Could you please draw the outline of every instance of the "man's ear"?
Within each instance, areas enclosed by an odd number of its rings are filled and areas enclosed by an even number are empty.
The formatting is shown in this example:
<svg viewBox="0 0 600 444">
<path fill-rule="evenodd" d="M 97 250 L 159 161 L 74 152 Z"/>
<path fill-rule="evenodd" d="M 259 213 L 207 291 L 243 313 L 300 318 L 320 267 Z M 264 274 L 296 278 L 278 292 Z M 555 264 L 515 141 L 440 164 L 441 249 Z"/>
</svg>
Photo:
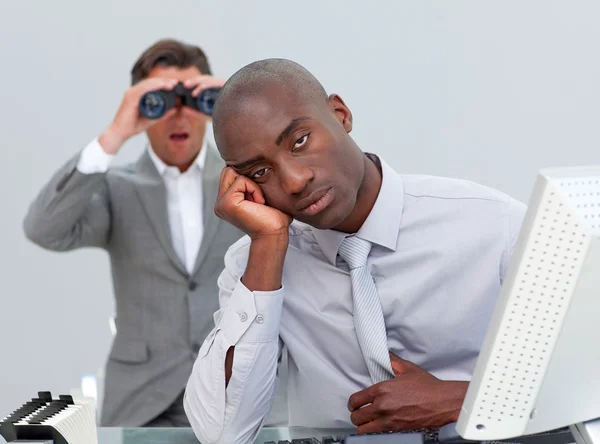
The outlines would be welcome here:
<svg viewBox="0 0 600 444">
<path fill-rule="evenodd" d="M 352 131 L 352 114 L 350 110 L 346 105 L 341 97 L 337 94 L 333 94 L 328 97 L 328 105 L 330 109 L 335 115 L 337 119 L 342 125 L 348 134 Z"/>
</svg>

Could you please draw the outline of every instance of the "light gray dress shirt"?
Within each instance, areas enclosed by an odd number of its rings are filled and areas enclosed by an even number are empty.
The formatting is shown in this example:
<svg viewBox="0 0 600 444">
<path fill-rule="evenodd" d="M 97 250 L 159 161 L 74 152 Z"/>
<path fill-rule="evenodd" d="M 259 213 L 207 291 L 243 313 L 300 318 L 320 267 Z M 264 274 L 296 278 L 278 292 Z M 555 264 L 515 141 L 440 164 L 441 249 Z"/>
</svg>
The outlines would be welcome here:
<svg viewBox="0 0 600 444">
<path fill-rule="evenodd" d="M 270 292 L 250 292 L 240 281 L 247 263 L 250 241 L 246 235 L 230 248 L 225 258 L 225 269 L 219 279 L 220 309 L 215 315 L 215 327 L 202 346 L 187 386 L 184 405 L 194 431 L 203 444 L 252 442 L 268 414 L 275 390 L 277 362 L 283 342 L 287 346 L 289 363 L 288 386 L 289 425 L 328 428 L 352 427 L 347 406 L 349 396 L 371 385 L 368 369 L 360 350 L 354 327 L 351 286 L 347 265 L 338 255 L 338 249 L 346 234 L 331 230 L 319 230 L 295 221 L 290 228 L 290 241 L 284 267 L 282 289 Z M 376 203 L 357 235 L 373 244 L 368 260 L 383 309 L 389 349 L 399 356 L 415 363 L 440 379 L 469 381 L 525 214 L 525 206 L 500 192 L 467 181 L 429 176 L 399 175 L 382 161 L 383 182 Z M 225 388 L 224 360 L 229 346 L 235 346 L 233 372 L 229 385 Z"/>
</svg>

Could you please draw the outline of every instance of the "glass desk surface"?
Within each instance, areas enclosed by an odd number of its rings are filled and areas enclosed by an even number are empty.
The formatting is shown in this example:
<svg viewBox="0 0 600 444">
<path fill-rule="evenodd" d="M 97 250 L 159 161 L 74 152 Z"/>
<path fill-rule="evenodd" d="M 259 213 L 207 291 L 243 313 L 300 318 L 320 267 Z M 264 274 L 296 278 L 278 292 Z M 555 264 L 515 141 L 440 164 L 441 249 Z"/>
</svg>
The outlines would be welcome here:
<svg viewBox="0 0 600 444">
<path fill-rule="evenodd" d="M 120 428 L 100 427 L 98 430 L 98 444 L 160 444 L 164 443 L 181 444 L 199 444 L 191 428 Z M 353 433 L 355 429 L 316 429 L 297 427 L 281 427 L 273 428 L 265 427 L 260 433 L 255 443 L 262 444 L 269 441 L 288 440 L 303 438 L 316 437 L 320 439 L 325 436 L 336 436 L 347 435 Z M 0 435 L 0 444 L 5 444 L 6 442 Z"/>
<path fill-rule="evenodd" d="M 140 443 L 149 444 L 169 443 L 180 444 L 198 444 L 199 442 L 195 436 L 191 428 L 98 428 L 98 444 L 136 444 Z M 334 436 L 347 435 L 355 432 L 355 429 L 314 429 L 298 427 L 282 427 L 274 428 L 264 427 L 254 444 L 262 444 L 269 441 L 288 440 L 300 438 L 317 437 L 320 439 L 324 436 Z"/>
<path fill-rule="evenodd" d="M 199 444 L 191 428 L 98 428 L 98 444 L 136 444 L 140 443 L 149 444 L 169 443 L 180 444 Z M 356 428 L 334 429 L 325 429 L 298 427 L 264 427 L 253 444 L 263 444 L 270 441 L 288 440 L 315 437 L 319 440 L 327 436 L 346 436 L 356 433 Z M 485 443 L 486 444 L 575 444 L 573 437 L 569 432 L 562 431 L 552 431 L 527 437 L 514 438 L 502 441 L 494 441 Z M 425 443 L 437 443 L 437 435 L 433 441 L 426 439 Z M 483 442 L 479 443 L 471 441 L 472 444 L 485 444 Z"/>
<path fill-rule="evenodd" d="M 100 427 L 98 431 L 98 444 L 160 444 L 164 443 L 181 444 L 199 444 L 191 428 L 106 428 Z M 346 436 L 354 433 L 356 429 L 322 429 L 298 427 L 264 427 L 253 444 L 263 444 L 270 441 L 288 440 L 315 437 L 320 440 L 327 436 Z M 542 434 L 535 437 L 524 437 L 507 440 L 510 444 L 570 444 L 575 442 L 570 432 L 557 434 L 552 433 L 548 435 Z M 5 440 L 0 435 L 0 444 L 6 444 Z M 501 440 L 493 443 L 502 444 Z"/>
</svg>

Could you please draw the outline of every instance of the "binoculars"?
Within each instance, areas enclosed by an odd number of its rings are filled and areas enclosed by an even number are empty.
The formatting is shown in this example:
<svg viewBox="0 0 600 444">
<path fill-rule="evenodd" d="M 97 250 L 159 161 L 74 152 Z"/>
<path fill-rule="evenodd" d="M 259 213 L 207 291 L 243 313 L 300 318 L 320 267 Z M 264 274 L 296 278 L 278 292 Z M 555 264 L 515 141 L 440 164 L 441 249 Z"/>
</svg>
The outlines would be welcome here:
<svg viewBox="0 0 600 444">
<path fill-rule="evenodd" d="M 175 105 L 178 98 L 181 98 L 182 106 L 187 106 L 207 115 L 212 115 L 215 102 L 219 94 L 221 88 L 208 88 L 202 91 L 198 97 L 193 97 L 192 92 L 194 88 L 189 89 L 184 87 L 183 83 L 179 82 L 173 90 L 160 90 L 148 92 L 141 97 L 139 104 L 139 110 L 141 115 L 148 119 L 159 119 L 170 109 Z"/>
</svg>

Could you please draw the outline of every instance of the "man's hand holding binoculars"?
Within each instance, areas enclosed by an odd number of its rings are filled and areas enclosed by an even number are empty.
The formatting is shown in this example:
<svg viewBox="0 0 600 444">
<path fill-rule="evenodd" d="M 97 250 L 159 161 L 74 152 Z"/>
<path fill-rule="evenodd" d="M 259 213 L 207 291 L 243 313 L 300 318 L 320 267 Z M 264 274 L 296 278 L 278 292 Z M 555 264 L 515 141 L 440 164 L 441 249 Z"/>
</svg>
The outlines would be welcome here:
<svg viewBox="0 0 600 444">
<path fill-rule="evenodd" d="M 175 79 L 168 79 L 153 77 L 143 80 L 127 89 L 115 117 L 110 125 L 99 138 L 99 143 L 107 154 L 115 155 L 129 138 L 146 130 L 160 120 L 169 118 L 180 108 L 175 105 L 179 99 L 184 113 L 196 113 L 201 112 L 210 116 L 219 90 L 226 81 L 207 75 L 199 75 L 182 83 Z"/>
</svg>

